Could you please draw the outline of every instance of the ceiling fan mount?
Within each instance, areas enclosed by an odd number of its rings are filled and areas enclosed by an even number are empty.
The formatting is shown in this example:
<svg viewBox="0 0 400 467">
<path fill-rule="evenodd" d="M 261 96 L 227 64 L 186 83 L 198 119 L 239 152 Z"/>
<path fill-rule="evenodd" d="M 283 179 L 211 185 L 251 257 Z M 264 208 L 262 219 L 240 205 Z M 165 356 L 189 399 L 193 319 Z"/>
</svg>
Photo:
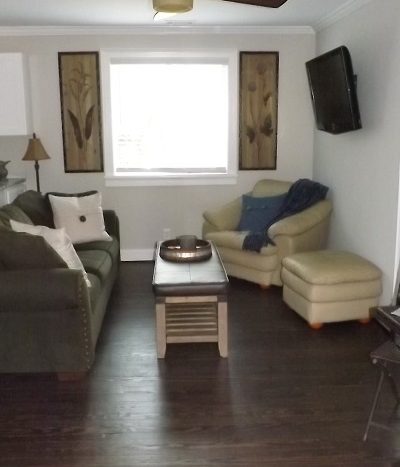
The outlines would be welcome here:
<svg viewBox="0 0 400 467">
<path fill-rule="evenodd" d="M 193 9 L 193 0 L 153 0 L 153 8 L 156 12 L 165 13 L 184 13 L 189 11 Z M 248 5 L 252 5 L 271 8 L 278 8 L 284 4 L 288 0 L 222 0 L 226 1 Z"/>
</svg>

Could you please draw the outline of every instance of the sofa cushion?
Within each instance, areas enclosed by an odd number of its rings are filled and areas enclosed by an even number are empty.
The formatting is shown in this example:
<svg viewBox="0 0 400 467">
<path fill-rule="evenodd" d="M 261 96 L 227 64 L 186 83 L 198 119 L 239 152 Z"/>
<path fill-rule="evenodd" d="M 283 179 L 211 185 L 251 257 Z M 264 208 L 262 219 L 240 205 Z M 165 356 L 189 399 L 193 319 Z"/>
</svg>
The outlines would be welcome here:
<svg viewBox="0 0 400 467">
<path fill-rule="evenodd" d="M 50 204 L 46 197 L 40 193 L 32 190 L 28 190 L 17 197 L 12 203 L 17 206 L 23 210 L 27 214 L 31 220 L 35 225 L 43 225 L 54 229 L 53 217 Z"/>
<path fill-rule="evenodd" d="M 211 232 L 207 234 L 206 239 L 213 242 L 217 247 L 221 246 L 237 250 L 242 250 L 243 243 L 246 233 L 242 232 L 232 231 L 221 231 L 219 232 Z"/>
<path fill-rule="evenodd" d="M 14 221 L 10 219 L 10 223 L 13 230 L 17 232 L 24 232 L 32 235 L 36 235 L 44 238 L 45 241 L 52 247 L 71 269 L 77 269 L 82 270 L 83 276 L 89 288 L 91 285 L 84 268 L 69 238 L 64 229 L 52 229 L 45 226 L 35 226 Z"/>
<path fill-rule="evenodd" d="M 239 268 L 251 269 L 252 270 L 259 273 L 270 273 L 276 270 L 276 269 L 279 264 L 279 259 L 277 254 L 269 247 L 261 249 L 267 254 L 262 254 L 255 252 L 243 250 L 238 250 L 222 247 L 218 248 L 221 258 L 229 274 L 230 274 L 231 265 L 234 265 Z"/>
<path fill-rule="evenodd" d="M 281 195 L 269 197 L 255 197 L 247 195 L 242 195 L 242 209 L 240 221 L 237 230 L 242 231 L 259 232 L 263 232 L 266 228 L 277 215 L 284 201 L 286 194 L 281 194 Z"/>
<path fill-rule="evenodd" d="M 232 250 L 237 250 L 240 254 L 244 252 L 243 248 L 243 242 L 247 232 L 225 231 L 220 232 L 211 232 L 207 234 L 206 239 L 213 242 L 217 246 L 218 250 L 221 247 L 226 248 Z M 277 255 L 277 247 L 272 245 L 267 246 L 262 248 L 260 252 L 253 255 L 257 256 L 258 255 L 263 257 L 268 256 Z"/>
<path fill-rule="evenodd" d="M 249 268 L 255 271 L 264 273 L 274 271 L 278 265 L 278 250 L 276 246 L 270 245 L 263 247 L 259 253 L 242 250 L 242 244 L 246 233 L 229 231 L 213 232 L 207 234 L 206 238 L 214 243 L 217 248 L 223 262 L 227 269 L 229 275 L 232 264 L 240 268 Z"/>
<path fill-rule="evenodd" d="M 9 270 L 32 269 L 67 268 L 67 266 L 65 262 L 55 250 L 41 237 L 24 233 L 20 233 L 6 230 L 0 230 L 0 268 Z"/>
<path fill-rule="evenodd" d="M 19 222 L 32 225 L 32 221 L 24 212 L 24 211 L 17 206 L 13 204 L 8 204 L 1 207 L 0 210 L 0 229 L 12 230 L 10 224 L 10 220 L 12 219 Z"/>
<path fill-rule="evenodd" d="M 111 239 L 105 230 L 104 218 L 101 203 L 101 197 L 100 193 L 95 193 L 84 196 L 57 196 L 49 194 L 49 198 L 53 213 L 54 223 L 57 228 L 65 228 L 73 243 L 82 243 L 100 240 L 110 241 Z"/>
<path fill-rule="evenodd" d="M 112 241 L 98 241 L 76 244 L 75 248 L 77 252 L 81 251 L 92 250 L 99 250 L 107 252 L 111 257 L 115 261 L 119 260 L 119 251 L 120 247 L 119 242 L 113 235 L 112 237 Z"/>
<path fill-rule="evenodd" d="M 102 284 L 106 281 L 110 273 L 113 264 L 112 260 L 110 256 L 106 251 L 98 250 L 83 250 L 77 252 L 79 257 L 83 264 L 85 269 L 88 273 L 95 274 L 100 280 Z"/>
</svg>

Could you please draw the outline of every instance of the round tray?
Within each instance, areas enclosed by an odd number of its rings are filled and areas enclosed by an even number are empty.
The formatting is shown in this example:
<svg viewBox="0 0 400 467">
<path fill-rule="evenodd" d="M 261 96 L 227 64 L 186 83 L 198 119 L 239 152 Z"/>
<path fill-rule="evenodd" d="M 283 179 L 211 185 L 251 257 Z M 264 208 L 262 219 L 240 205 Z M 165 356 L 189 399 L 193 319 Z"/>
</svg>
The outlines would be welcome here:
<svg viewBox="0 0 400 467">
<path fill-rule="evenodd" d="M 188 249 L 182 248 L 178 239 L 174 239 L 170 240 L 167 240 L 161 243 L 159 253 L 161 258 L 168 261 L 177 262 L 195 262 L 204 261 L 208 259 L 212 256 L 211 244 L 207 241 L 198 239 L 196 241 L 196 247 L 193 249 Z"/>
</svg>

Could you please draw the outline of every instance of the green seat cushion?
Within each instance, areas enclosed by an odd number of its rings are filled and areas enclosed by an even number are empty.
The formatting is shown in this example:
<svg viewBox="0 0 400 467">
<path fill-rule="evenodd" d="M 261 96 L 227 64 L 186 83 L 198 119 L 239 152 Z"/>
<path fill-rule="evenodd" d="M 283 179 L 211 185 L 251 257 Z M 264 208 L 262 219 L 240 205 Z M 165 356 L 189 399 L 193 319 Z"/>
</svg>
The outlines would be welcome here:
<svg viewBox="0 0 400 467">
<path fill-rule="evenodd" d="M 9 270 L 32 269 L 66 268 L 66 264 L 54 249 L 45 241 L 43 237 L 28 234 L 5 230 L 0 230 L 0 268 Z"/>
<path fill-rule="evenodd" d="M 119 257 L 119 248 L 120 248 L 118 240 L 112 235 L 112 241 L 96 241 L 78 244 L 75 244 L 74 247 L 77 252 L 91 250 L 98 250 L 107 252 L 111 257 L 113 261 L 117 261 Z"/>
<path fill-rule="evenodd" d="M 47 198 L 42 194 L 32 190 L 29 190 L 19 195 L 12 203 L 20 208 L 28 215 L 32 222 L 36 225 L 43 225 L 52 228 L 54 228 L 53 216 L 50 204 Z"/>
<path fill-rule="evenodd" d="M 97 276 L 103 284 L 109 275 L 112 267 L 112 260 L 110 256 L 106 251 L 98 250 L 82 250 L 77 252 L 87 273 L 93 274 Z"/>
<path fill-rule="evenodd" d="M 9 220 L 12 219 L 19 222 L 32 225 L 32 221 L 22 209 L 13 203 L 5 205 L 0 208 L 0 229 L 12 230 L 10 225 Z"/>
</svg>

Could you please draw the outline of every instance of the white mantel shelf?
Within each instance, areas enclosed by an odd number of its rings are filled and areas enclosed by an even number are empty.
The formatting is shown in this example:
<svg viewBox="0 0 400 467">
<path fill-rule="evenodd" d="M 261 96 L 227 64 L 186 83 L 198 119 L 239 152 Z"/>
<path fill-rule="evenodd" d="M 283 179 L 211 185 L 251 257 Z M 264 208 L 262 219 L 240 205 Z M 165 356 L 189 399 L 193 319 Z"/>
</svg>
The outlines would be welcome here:
<svg viewBox="0 0 400 467">
<path fill-rule="evenodd" d="M 23 178 L 18 178 L 11 177 L 0 181 L 0 206 L 11 203 L 17 196 L 26 190 L 26 180 Z"/>
</svg>

